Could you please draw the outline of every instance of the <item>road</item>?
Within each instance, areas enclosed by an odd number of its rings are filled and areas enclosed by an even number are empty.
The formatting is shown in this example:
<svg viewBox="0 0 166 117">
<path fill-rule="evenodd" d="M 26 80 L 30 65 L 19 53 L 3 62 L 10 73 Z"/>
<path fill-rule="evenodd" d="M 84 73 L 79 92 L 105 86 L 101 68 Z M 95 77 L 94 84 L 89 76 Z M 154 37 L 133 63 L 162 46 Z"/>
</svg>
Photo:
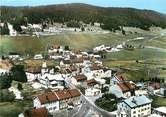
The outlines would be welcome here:
<svg viewBox="0 0 166 117">
<path fill-rule="evenodd" d="M 84 96 L 82 96 L 82 105 L 80 110 L 78 110 L 80 111 L 76 113 L 73 117 L 85 117 L 89 109 L 90 110 L 91 110 L 95 112 L 101 117 L 116 117 L 116 115 L 114 115 L 98 107 L 86 97 Z M 80 116 L 81 115 L 83 116 Z"/>
<path fill-rule="evenodd" d="M 77 113 L 76 113 L 71 117 L 86 117 L 87 114 L 89 110 L 91 110 L 95 112 L 101 117 L 115 117 L 117 116 L 110 113 L 109 112 L 102 109 L 98 107 L 90 100 L 86 97 L 80 92 L 81 94 L 82 105 Z M 77 88 L 75 86 L 66 80 L 65 80 L 69 87 L 72 88 Z"/>
</svg>

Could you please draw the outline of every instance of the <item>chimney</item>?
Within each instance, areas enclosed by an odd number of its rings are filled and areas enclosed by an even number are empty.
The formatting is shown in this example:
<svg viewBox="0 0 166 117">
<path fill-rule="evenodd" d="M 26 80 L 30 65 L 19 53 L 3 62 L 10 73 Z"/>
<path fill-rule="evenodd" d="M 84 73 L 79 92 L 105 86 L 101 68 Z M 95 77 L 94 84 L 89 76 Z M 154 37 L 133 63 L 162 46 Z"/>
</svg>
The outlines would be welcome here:
<svg viewBox="0 0 166 117">
<path fill-rule="evenodd" d="M 137 104 L 136 103 L 136 101 L 133 97 L 132 102 L 133 103 Z"/>
</svg>

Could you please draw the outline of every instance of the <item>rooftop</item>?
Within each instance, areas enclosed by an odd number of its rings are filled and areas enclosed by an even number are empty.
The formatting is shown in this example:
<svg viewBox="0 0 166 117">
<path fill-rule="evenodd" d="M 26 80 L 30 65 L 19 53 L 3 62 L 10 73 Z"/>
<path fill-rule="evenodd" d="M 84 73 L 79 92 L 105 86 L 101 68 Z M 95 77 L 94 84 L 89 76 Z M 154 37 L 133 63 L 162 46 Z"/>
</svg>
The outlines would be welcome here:
<svg viewBox="0 0 166 117">
<path fill-rule="evenodd" d="M 159 112 L 165 113 L 166 115 L 166 107 L 161 107 L 154 109 Z"/>
<path fill-rule="evenodd" d="M 94 79 L 89 79 L 91 80 L 87 80 L 87 85 L 89 86 L 93 86 L 97 84 L 97 81 Z"/>
<path fill-rule="evenodd" d="M 68 90 L 61 90 L 53 92 L 49 92 L 38 96 L 39 100 L 40 100 L 41 104 L 45 104 L 50 102 L 59 101 L 57 100 L 62 100 L 70 98 L 76 97 L 81 95 L 79 91 L 76 89 L 72 89 Z"/>
<path fill-rule="evenodd" d="M 119 88 L 120 87 L 123 92 L 131 90 L 136 88 L 136 85 L 132 83 L 128 82 L 124 82 L 122 83 L 118 83 Z"/>
<path fill-rule="evenodd" d="M 42 74 L 41 79 L 46 79 L 47 78 L 49 80 L 53 80 L 60 81 L 64 80 L 60 74 L 53 75 L 48 73 L 47 73 L 43 75 Z"/>
<path fill-rule="evenodd" d="M 129 98 L 124 100 L 123 102 L 125 102 L 128 106 L 132 108 L 140 106 L 151 103 L 152 101 L 144 95 L 141 95 L 137 96 L 133 96 Z"/>
<path fill-rule="evenodd" d="M 77 81 L 83 81 L 87 80 L 87 77 L 83 74 L 81 74 L 74 77 Z"/>
</svg>

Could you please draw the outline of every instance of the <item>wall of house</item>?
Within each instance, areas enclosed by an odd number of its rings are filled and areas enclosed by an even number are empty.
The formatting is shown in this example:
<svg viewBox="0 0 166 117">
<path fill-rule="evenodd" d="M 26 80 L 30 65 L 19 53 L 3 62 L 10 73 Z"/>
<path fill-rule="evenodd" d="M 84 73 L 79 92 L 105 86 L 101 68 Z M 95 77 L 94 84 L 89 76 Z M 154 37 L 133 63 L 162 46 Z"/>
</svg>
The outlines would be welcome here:
<svg viewBox="0 0 166 117">
<path fill-rule="evenodd" d="M 0 68 L 0 77 L 2 74 L 9 73 L 9 70 L 4 69 Z"/>
<path fill-rule="evenodd" d="M 143 117 L 151 114 L 151 104 L 145 104 L 147 105 L 140 106 L 136 108 L 131 110 L 131 117 Z"/>
<path fill-rule="evenodd" d="M 63 99 L 65 100 L 60 100 L 59 103 L 59 108 L 62 109 L 69 107 L 68 106 L 68 102 L 71 100 L 69 99 Z"/>
<path fill-rule="evenodd" d="M 148 104 L 134 108 L 130 108 L 128 105 L 123 102 L 122 102 L 117 105 L 118 109 L 118 111 L 119 113 L 123 111 L 127 114 L 128 117 L 143 117 L 151 114 L 151 104 Z"/>
<path fill-rule="evenodd" d="M 36 74 L 31 73 L 27 72 L 26 73 L 27 79 L 28 81 L 32 81 L 40 78 L 41 76 L 41 74 L 40 73 Z"/>
<path fill-rule="evenodd" d="M 126 117 L 130 117 L 131 113 L 131 108 L 123 102 L 117 104 L 118 114 L 120 117 L 122 116 L 121 113 L 122 112 L 126 112 L 124 113 L 128 116 Z"/>
<path fill-rule="evenodd" d="M 44 108 L 45 106 L 50 113 L 51 113 L 56 111 L 60 109 L 59 106 L 60 105 L 59 101 L 53 101 L 55 102 L 50 102 L 46 104 L 44 104 Z"/>
<path fill-rule="evenodd" d="M 41 108 L 42 106 L 38 98 L 35 98 L 33 101 L 33 106 L 36 108 Z"/>
</svg>

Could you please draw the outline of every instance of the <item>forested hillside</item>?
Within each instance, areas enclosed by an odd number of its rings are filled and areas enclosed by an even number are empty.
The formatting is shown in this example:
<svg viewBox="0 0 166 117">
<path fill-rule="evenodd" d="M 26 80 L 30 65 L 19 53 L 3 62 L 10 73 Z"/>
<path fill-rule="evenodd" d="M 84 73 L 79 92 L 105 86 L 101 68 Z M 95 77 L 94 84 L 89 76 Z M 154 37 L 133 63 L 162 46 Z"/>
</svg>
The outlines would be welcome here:
<svg viewBox="0 0 166 117">
<path fill-rule="evenodd" d="M 72 20 L 77 21 L 75 22 L 82 21 L 86 23 L 100 22 L 102 24 L 101 27 L 105 29 L 114 30 L 118 29 L 122 26 L 125 26 L 138 27 L 142 29 L 148 30 L 150 26 L 158 26 L 164 28 L 166 28 L 166 15 L 154 11 L 148 10 L 142 10 L 131 8 L 121 8 L 103 7 L 99 7 L 85 4 L 73 3 L 75 4 L 71 4 L 51 5 L 46 6 L 30 7 L 8 7 L 2 6 L 1 9 L 1 22 L 5 22 L 6 21 L 10 22 L 15 25 L 26 25 L 28 21 L 28 23 L 41 23 L 46 22 L 50 23 L 57 22 L 62 22 L 60 23 L 68 22 Z M 20 28 L 16 27 L 14 28 L 18 28 L 17 31 Z"/>
</svg>

